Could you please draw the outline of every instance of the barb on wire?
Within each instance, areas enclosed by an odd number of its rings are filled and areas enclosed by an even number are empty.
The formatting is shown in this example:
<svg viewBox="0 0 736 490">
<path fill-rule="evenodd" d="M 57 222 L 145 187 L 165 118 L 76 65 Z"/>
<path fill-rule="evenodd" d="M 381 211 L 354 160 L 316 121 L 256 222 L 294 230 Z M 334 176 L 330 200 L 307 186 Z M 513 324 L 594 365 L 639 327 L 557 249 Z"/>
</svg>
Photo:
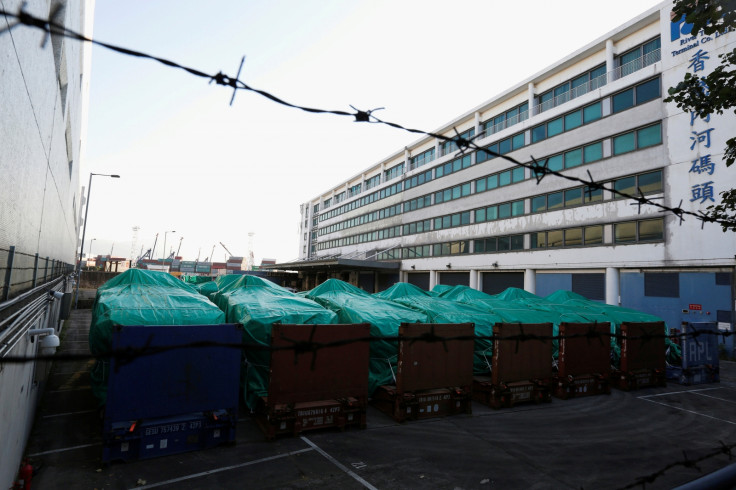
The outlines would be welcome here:
<svg viewBox="0 0 736 490">
<path fill-rule="evenodd" d="M 278 104 L 310 113 L 352 117 L 355 122 L 366 122 L 381 124 L 411 133 L 427 136 L 443 142 L 453 141 L 462 152 L 468 150 L 485 151 L 488 155 L 501 158 L 517 166 L 537 171 L 541 170 L 539 164 L 533 158 L 531 162 L 522 162 L 508 155 L 503 155 L 488 148 L 481 147 L 471 139 L 455 136 L 448 136 L 415 128 L 411 128 L 377 118 L 373 113 L 380 109 L 360 110 L 352 106 L 353 112 L 322 109 L 299 105 L 288 102 L 266 91 L 254 88 L 239 79 L 240 68 L 236 77 L 231 77 L 221 72 L 213 75 L 160 57 L 89 38 L 58 23 L 55 17 L 60 13 L 58 9 L 53 9 L 47 19 L 37 17 L 25 11 L 23 3 L 16 14 L 0 9 L 0 14 L 18 21 L 12 25 L 8 24 L 7 31 L 21 24 L 37 28 L 48 34 L 54 34 L 99 46 L 121 54 L 155 61 L 166 66 L 182 70 L 190 74 L 233 89 L 232 104 L 235 93 L 240 89 L 253 92 Z M 552 175 L 573 182 L 589 186 L 588 191 L 600 189 L 605 190 L 619 197 L 636 201 L 641 205 L 653 206 L 663 212 L 670 212 L 679 218 L 681 225 L 686 215 L 701 220 L 701 227 L 707 222 L 719 224 L 725 227 L 735 227 L 733 220 L 706 216 L 701 212 L 682 210 L 682 200 L 678 207 L 671 207 L 640 195 L 634 196 L 618 190 L 612 185 L 606 186 L 602 183 L 594 181 L 589 171 L 587 180 L 550 169 L 546 164 L 541 176 Z M 541 178 L 537 175 L 537 184 L 541 183 Z"/>
<path fill-rule="evenodd" d="M 691 459 L 683 449 L 683 459 L 668 464 L 659 470 L 647 475 L 639 477 L 633 482 L 621 488 L 621 490 L 626 490 L 638 487 L 646 488 L 646 485 L 653 483 L 671 469 L 677 467 L 691 468 L 703 473 L 698 464 L 721 455 L 727 455 L 730 461 L 732 458 L 732 450 L 736 448 L 736 444 L 727 445 L 720 441 L 720 447 L 716 448 L 700 457 Z"/>
<path fill-rule="evenodd" d="M 561 335 L 540 335 L 523 331 L 524 324 L 518 324 L 520 328 L 519 334 L 505 335 L 468 335 L 446 336 L 438 335 L 433 329 L 429 332 L 409 339 L 401 335 L 373 336 L 345 339 L 327 342 L 316 342 L 312 337 L 305 341 L 282 337 L 291 344 L 284 346 L 264 345 L 256 342 L 226 343 L 203 341 L 167 346 L 151 346 L 147 344 L 137 348 L 128 347 L 124 349 L 112 351 L 108 354 L 95 356 L 86 354 L 72 355 L 60 353 L 52 355 L 24 356 L 10 356 L 0 357 L 0 365 L 26 363 L 44 360 L 70 361 L 75 360 L 87 360 L 101 358 L 114 358 L 120 362 L 126 363 L 137 357 L 153 355 L 172 350 L 203 347 L 220 347 L 238 349 L 266 351 L 293 351 L 296 355 L 355 343 L 378 342 L 396 343 L 402 340 L 429 342 L 472 341 L 501 342 L 514 342 L 517 353 L 521 342 L 536 341 L 545 342 L 549 341 L 558 342 L 562 340 L 583 338 L 589 341 L 597 337 L 601 342 L 608 340 L 617 342 L 628 341 L 639 341 L 643 343 L 676 338 L 694 338 L 697 342 L 698 337 L 711 335 L 720 336 L 724 339 L 733 336 L 735 332 L 702 330 L 674 334 L 664 333 L 654 333 L 645 330 L 639 335 L 629 335 L 611 331 L 599 332 L 592 327 L 585 332 Z M 598 324 L 591 322 L 593 326 Z"/>
<path fill-rule="evenodd" d="M 239 79 L 243 65 L 245 61 L 245 55 L 244 55 L 241 60 L 236 77 L 235 78 L 236 80 Z M 237 92 L 237 87 L 233 87 L 233 93 L 229 104 L 231 107 L 233 103 Z"/>
</svg>

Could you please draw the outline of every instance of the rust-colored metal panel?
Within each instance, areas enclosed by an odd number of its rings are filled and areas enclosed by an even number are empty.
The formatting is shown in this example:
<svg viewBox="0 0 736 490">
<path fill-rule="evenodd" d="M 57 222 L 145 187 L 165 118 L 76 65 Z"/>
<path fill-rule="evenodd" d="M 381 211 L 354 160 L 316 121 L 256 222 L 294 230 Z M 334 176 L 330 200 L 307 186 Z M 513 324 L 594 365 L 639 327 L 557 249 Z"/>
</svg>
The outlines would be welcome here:
<svg viewBox="0 0 736 490">
<path fill-rule="evenodd" d="M 456 324 L 418 324 L 402 323 L 399 329 L 400 338 L 396 381 L 397 391 L 401 393 L 440 388 L 459 387 L 468 387 L 472 386 L 474 341 L 474 323 Z M 465 340 L 427 341 L 421 339 L 425 334 L 447 339 L 465 336 Z"/>
<path fill-rule="evenodd" d="M 289 434 L 295 436 L 304 431 L 334 427 L 343 430 L 349 427 L 366 428 L 366 403 L 353 398 L 297 403 L 290 405 L 278 404 L 270 405 L 264 396 L 257 411 L 257 421 L 267 438 L 271 439 L 280 434 Z"/>
<path fill-rule="evenodd" d="M 551 394 L 548 383 L 542 380 L 522 381 L 510 383 L 493 384 L 490 378 L 486 377 L 474 377 L 473 391 L 472 394 L 473 399 L 491 407 L 497 409 L 505 407 L 509 408 L 518 403 L 526 403 L 531 402 L 538 403 L 551 401 Z"/>
<path fill-rule="evenodd" d="M 608 376 L 611 370 L 610 365 L 611 346 L 610 337 L 610 323 L 572 323 L 562 322 L 559 328 L 559 337 L 558 376 L 562 377 L 598 374 Z M 581 337 L 565 338 L 577 335 Z M 590 333 L 591 337 L 584 337 Z"/>
<path fill-rule="evenodd" d="M 320 401 L 353 397 L 360 400 L 367 400 L 368 392 L 369 360 L 369 341 L 348 342 L 342 345 L 322 348 L 315 351 L 300 352 L 289 348 L 294 346 L 296 342 L 330 343 L 369 338 L 370 324 L 354 324 L 299 325 L 275 324 L 272 329 L 272 347 L 286 350 L 274 350 L 271 355 L 270 378 L 268 394 L 268 404 L 272 406 L 278 404 L 292 405 L 296 403 Z"/>
<path fill-rule="evenodd" d="M 665 322 L 624 322 L 621 326 L 622 337 L 621 344 L 621 356 L 620 369 L 624 372 L 630 372 L 642 369 L 665 370 L 665 344 L 663 336 L 665 335 Z"/>
<path fill-rule="evenodd" d="M 537 379 L 548 380 L 552 375 L 552 327 L 552 323 L 530 324 L 521 324 L 501 323 L 493 326 L 493 346 L 492 385 Z M 522 335 L 538 336 L 546 340 L 529 339 L 517 341 L 500 339 Z"/>
<path fill-rule="evenodd" d="M 553 380 L 553 390 L 554 396 L 563 399 L 574 397 L 597 395 L 611 393 L 610 382 L 610 375 L 590 374 L 585 375 L 558 377 Z"/>
<path fill-rule="evenodd" d="M 472 413 L 471 394 L 470 389 L 438 389 L 404 393 L 400 394 L 394 386 L 381 386 L 374 392 L 372 400 L 373 404 L 376 408 L 392 417 L 399 422 L 421 419 L 440 417 L 463 413 L 468 414 Z"/>
</svg>

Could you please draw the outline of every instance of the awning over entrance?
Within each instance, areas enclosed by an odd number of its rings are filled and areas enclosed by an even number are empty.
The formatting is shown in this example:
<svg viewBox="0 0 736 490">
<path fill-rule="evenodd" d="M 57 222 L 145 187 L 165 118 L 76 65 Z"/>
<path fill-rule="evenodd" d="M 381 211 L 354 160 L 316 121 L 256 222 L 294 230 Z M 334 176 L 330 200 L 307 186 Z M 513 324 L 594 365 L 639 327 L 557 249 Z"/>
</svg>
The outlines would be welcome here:
<svg viewBox="0 0 736 490">
<path fill-rule="evenodd" d="M 400 262 L 391 262 L 351 259 L 350 258 L 328 258 L 311 260 L 295 261 L 261 266 L 261 269 L 270 270 L 281 270 L 311 272 L 366 271 L 387 272 L 400 270 Z"/>
</svg>

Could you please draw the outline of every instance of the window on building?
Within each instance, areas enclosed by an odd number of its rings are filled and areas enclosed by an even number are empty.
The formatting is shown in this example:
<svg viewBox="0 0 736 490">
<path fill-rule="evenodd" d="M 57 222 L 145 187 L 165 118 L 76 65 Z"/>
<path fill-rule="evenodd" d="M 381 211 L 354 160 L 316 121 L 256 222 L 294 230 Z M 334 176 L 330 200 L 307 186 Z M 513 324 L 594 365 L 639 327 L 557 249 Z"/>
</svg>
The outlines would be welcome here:
<svg viewBox="0 0 736 490">
<path fill-rule="evenodd" d="M 660 97 L 661 93 L 660 86 L 660 79 L 657 77 L 620 92 L 612 96 L 612 112 L 616 113 Z"/>
<path fill-rule="evenodd" d="M 379 174 L 365 180 L 365 186 L 366 190 L 370 189 L 379 185 L 381 181 L 381 177 L 380 174 Z"/>
<path fill-rule="evenodd" d="M 410 170 L 420 167 L 434 160 L 435 158 L 435 148 L 431 148 L 415 156 L 410 158 Z"/>
<path fill-rule="evenodd" d="M 616 78 L 624 77 L 654 63 L 658 62 L 661 58 L 661 51 L 660 53 L 661 42 L 659 36 L 638 46 L 622 54 L 616 58 L 617 71 Z"/>
<path fill-rule="evenodd" d="M 458 150 L 458 146 L 455 140 L 456 139 L 462 139 L 468 141 L 472 139 L 475 135 L 475 128 L 471 128 L 457 135 L 450 136 L 455 139 L 452 140 L 442 142 L 440 149 L 440 156 L 443 156 Z"/>
</svg>

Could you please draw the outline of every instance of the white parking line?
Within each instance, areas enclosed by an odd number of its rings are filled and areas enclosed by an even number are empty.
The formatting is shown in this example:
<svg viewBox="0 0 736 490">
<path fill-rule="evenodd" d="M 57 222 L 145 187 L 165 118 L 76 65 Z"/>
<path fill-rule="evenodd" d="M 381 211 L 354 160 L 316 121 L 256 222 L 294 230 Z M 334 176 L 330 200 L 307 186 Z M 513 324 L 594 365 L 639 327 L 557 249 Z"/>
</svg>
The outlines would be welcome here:
<svg viewBox="0 0 736 490">
<path fill-rule="evenodd" d="M 85 411 L 81 411 L 62 413 L 46 415 L 42 416 L 42 418 L 49 418 L 66 416 L 70 416 L 82 414 L 93 413 L 98 411 L 96 410 L 83 410 Z"/>
<path fill-rule="evenodd" d="M 93 444 L 87 444 L 70 447 L 47 451 L 37 453 L 29 454 L 28 457 L 35 457 L 45 455 L 62 452 L 73 450 L 89 447 L 98 446 L 102 444 L 98 443 L 95 443 Z"/>
<path fill-rule="evenodd" d="M 715 387 L 711 388 L 707 388 L 690 390 L 675 391 L 675 392 L 660 393 L 651 395 L 647 395 L 636 397 L 642 399 L 646 398 L 664 396 L 676 394 L 689 393 L 695 393 L 705 391 L 709 391 L 723 389 L 722 387 Z"/>
<path fill-rule="evenodd" d="M 715 399 L 721 401 L 728 402 L 726 403 L 736 404 L 736 401 L 725 399 L 704 394 L 700 393 L 693 393 L 699 396 Z"/>
<path fill-rule="evenodd" d="M 702 413 L 691 410 L 689 410 L 679 407 L 660 402 L 648 399 L 645 397 L 639 397 L 640 399 L 667 407 L 701 416 L 734 425 L 736 425 L 736 422 L 731 421 L 723 419 Z"/>
<path fill-rule="evenodd" d="M 212 474 L 262 463 L 302 453 L 312 451 L 312 447 L 290 452 L 269 457 L 259 459 L 236 465 L 228 466 L 186 476 L 146 485 L 133 487 L 131 490 L 136 490 L 152 488 L 179 482 L 200 477 L 207 476 Z"/>
<path fill-rule="evenodd" d="M 373 486 L 351 470 L 339 462 L 320 448 L 315 444 L 305 437 L 301 435 L 301 439 L 303 440 L 313 448 L 336 466 L 360 483 L 365 487 L 371 490 L 377 490 L 377 488 Z"/>
</svg>

